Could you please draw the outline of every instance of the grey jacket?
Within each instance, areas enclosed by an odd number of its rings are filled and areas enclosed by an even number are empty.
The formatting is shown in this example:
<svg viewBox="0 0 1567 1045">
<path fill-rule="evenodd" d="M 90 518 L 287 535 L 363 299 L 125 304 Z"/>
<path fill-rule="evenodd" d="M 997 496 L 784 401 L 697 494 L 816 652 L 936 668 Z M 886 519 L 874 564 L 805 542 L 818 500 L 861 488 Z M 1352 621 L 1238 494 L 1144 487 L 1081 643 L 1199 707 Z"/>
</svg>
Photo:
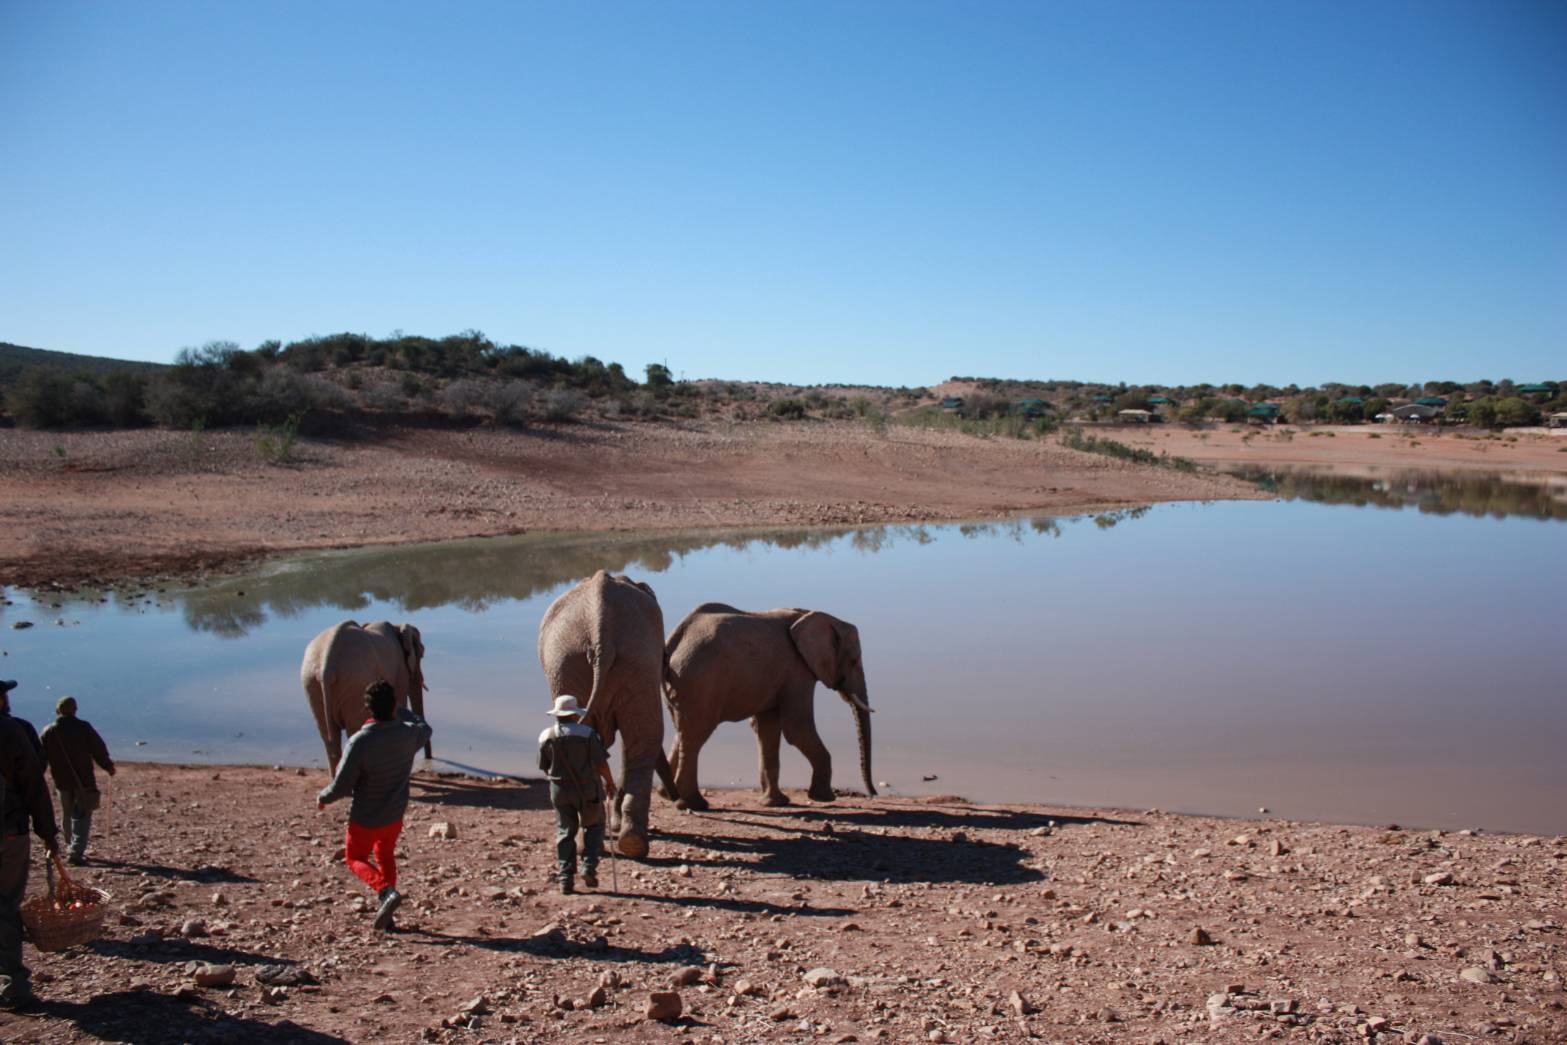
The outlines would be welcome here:
<svg viewBox="0 0 1567 1045">
<path fill-rule="evenodd" d="M 567 799 L 569 804 L 595 803 L 602 800 L 597 765 L 608 762 L 608 755 L 601 739 L 592 728 L 580 722 L 560 721 L 544 730 L 539 737 L 538 767 L 550 780 L 552 801 Z"/>
<path fill-rule="evenodd" d="M 409 798 L 409 781 L 415 756 L 433 733 L 431 727 L 404 708 L 398 721 L 369 722 L 350 738 L 332 783 L 320 792 L 317 800 L 324 805 L 351 795 L 350 822 L 365 827 L 381 827 L 400 821 L 404 815 Z"/>
</svg>

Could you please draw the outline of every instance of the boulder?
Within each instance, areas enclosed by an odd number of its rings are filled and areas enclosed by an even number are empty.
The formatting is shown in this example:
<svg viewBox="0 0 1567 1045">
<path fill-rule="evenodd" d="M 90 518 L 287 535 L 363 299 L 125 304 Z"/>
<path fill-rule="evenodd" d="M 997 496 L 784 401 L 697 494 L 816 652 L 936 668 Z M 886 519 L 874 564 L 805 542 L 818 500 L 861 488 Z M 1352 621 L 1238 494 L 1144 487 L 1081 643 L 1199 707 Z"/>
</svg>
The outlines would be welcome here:
<svg viewBox="0 0 1567 1045">
<path fill-rule="evenodd" d="M 668 1022 L 680 1017 L 683 1011 L 681 995 L 675 991 L 650 992 L 644 1013 L 646 1020 Z"/>
</svg>

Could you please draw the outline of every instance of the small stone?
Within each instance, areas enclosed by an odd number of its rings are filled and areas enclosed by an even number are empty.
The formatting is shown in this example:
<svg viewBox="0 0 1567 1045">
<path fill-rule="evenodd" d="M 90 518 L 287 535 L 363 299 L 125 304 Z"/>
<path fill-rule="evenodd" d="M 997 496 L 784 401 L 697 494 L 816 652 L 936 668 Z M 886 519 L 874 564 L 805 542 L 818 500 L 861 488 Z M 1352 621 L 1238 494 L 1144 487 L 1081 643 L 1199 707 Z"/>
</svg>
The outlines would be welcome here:
<svg viewBox="0 0 1567 1045">
<path fill-rule="evenodd" d="M 211 904 L 215 907 L 222 907 L 227 905 L 227 899 L 223 893 L 220 891 L 214 893 L 211 898 Z"/>
<path fill-rule="evenodd" d="M 1459 978 L 1466 982 L 1478 984 L 1489 984 L 1495 982 L 1495 978 L 1489 970 L 1478 967 L 1469 967 L 1462 970 L 1459 974 Z"/>
<path fill-rule="evenodd" d="M 193 980 L 197 986 L 206 988 L 225 987 L 230 986 L 235 980 L 236 972 L 233 966 L 225 964 L 203 964 L 193 973 Z"/>
<path fill-rule="evenodd" d="M 818 967 L 807 971 L 802 978 L 807 985 L 817 990 L 846 985 L 846 980 L 832 968 Z"/>
<path fill-rule="evenodd" d="M 943 1045 L 951 1040 L 944 1031 L 938 1028 L 930 1031 L 927 1036 L 927 1040 L 935 1045 Z"/>
<path fill-rule="evenodd" d="M 190 938 L 202 937 L 207 935 L 206 923 L 201 918 L 191 918 L 182 923 L 180 933 L 183 937 Z"/>
<path fill-rule="evenodd" d="M 1189 937 L 1188 941 L 1191 945 L 1198 946 L 1207 946 L 1212 945 L 1213 941 L 1209 933 L 1201 927 L 1195 927 Z"/>
<path fill-rule="evenodd" d="M 733 988 L 733 993 L 737 996 L 742 997 L 754 995 L 761 995 L 764 993 L 762 989 L 747 978 L 741 978 L 734 983 Z"/>
<path fill-rule="evenodd" d="M 1034 1011 L 1034 1008 L 1018 991 L 1014 990 L 1008 995 L 1008 1004 L 1016 1015 L 1021 1018 Z"/>
<path fill-rule="evenodd" d="M 1423 881 L 1426 885 L 1441 886 L 1452 885 L 1454 881 L 1453 875 L 1449 872 L 1439 872 L 1424 876 Z"/>
<path fill-rule="evenodd" d="M 1413 949 L 1420 948 L 1423 944 L 1423 940 L 1419 933 L 1410 932 L 1406 934 L 1404 941 L 1407 947 Z"/>
<path fill-rule="evenodd" d="M 687 966 L 678 970 L 671 976 L 670 985 L 675 988 L 692 986 L 700 982 L 703 976 L 703 968 L 696 966 Z"/>
<path fill-rule="evenodd" d="M 458 1013 L 469 1016 L 487 1015 L 491 1011 L 488 999 L 483 994 L 473 998 L 459 1008 Z"/>
<path fill-rule="evenodd" d="M 607 1003 L 608 995 L 606 989 L 602 986 L 596 986 L 589 994 L 586 999 L 586 1007 L 590 1009 L 595 1009 L 603 1007 Z"/>
<path fill-rule="evenodd" d="M 645 1020 L 668 1022 L 679 1018 L 683 1011 L 683 1004 L 680 994 L 674 991 L 650 992 L 644 1013 Z"/>
<path fill-rule="evenodd" d="M 452 823 L 444 821 L 433 823 L 428 832 L 428 837 L 443 840 L 454 840 L 458 837 L 456 829 Z"/>
<path fill-rule="evenodd" d="M 1374 1033 L 1381 1033 L 1387 1030 L 1391 1025 L 1391 1021 L 1386 1018 L 1377 1016 L 1367 1018 L 1365 1026 Z"/>
<path fill-rule="evenodd" d="M 780 1006 L 773 1009 L 769 1014 L 769 1019 L 775 1022 L 784 1022 L 796 1018 L 795 1013 L 787 1006 Z"/>
<path fill-rule="evenodd" d="M 481 894 L 485 900 L 493 902 L 506 898 L 507 894 L 506 890 L 500 886 L 485 886 L 481 891 Z"/>
</svg>

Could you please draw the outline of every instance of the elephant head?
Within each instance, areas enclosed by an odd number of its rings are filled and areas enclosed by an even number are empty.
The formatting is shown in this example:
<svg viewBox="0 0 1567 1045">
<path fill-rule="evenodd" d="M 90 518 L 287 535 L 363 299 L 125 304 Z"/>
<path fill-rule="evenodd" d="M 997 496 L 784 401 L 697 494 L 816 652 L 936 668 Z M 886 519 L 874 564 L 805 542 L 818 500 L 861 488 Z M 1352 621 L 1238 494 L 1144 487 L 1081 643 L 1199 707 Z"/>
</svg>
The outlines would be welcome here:
<svg viewBox="0 0 1567 1045">
<path fill-rule="evenodd" d="M 425 651 L 419 630 L 413 624 L 404 624 L 397 628 L 409 679 L 409 699 L 412 710 L 421 719 L 425 718 L 424 705 L 424 693 L 427 689 L 422 670 L 422 661 Z M 428 760 L 432 755 L 432 747 L 428 742 L 425 747 L 425 756 Z"/>
<path fill-rule="evenodd" d="M 873 796 L 877 794 L 871 778 L 870 744 L 871 740 L 870 708 L 857 627 L 820 611 L 802 611 L 802 615 L 790 626 L 790 635 L 799 653 L 819 681 L 837 692 L 854 709 L 858 740 L 860 770 L 867 794 Z"/>
</svg>

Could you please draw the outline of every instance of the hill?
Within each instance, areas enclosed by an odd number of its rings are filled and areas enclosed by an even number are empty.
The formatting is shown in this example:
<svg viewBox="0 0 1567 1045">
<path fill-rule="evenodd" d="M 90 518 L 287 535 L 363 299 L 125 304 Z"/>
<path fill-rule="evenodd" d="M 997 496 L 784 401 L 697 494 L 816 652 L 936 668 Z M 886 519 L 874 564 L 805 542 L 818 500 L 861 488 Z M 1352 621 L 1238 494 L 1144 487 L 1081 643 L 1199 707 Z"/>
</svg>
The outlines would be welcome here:
<svg viewBox="0 0 1567 1045">
<path fill-rule="evenodd" d="M 166 369 L 164 364 L 108 358 L 28 347 L 0 341 L 0 388 L 15 383 L 25 371 L 34 366 L 41 366 L 68 373 L 88 373 L 98 377 L 117 372 L 148 373 Z"/>
</svg>

